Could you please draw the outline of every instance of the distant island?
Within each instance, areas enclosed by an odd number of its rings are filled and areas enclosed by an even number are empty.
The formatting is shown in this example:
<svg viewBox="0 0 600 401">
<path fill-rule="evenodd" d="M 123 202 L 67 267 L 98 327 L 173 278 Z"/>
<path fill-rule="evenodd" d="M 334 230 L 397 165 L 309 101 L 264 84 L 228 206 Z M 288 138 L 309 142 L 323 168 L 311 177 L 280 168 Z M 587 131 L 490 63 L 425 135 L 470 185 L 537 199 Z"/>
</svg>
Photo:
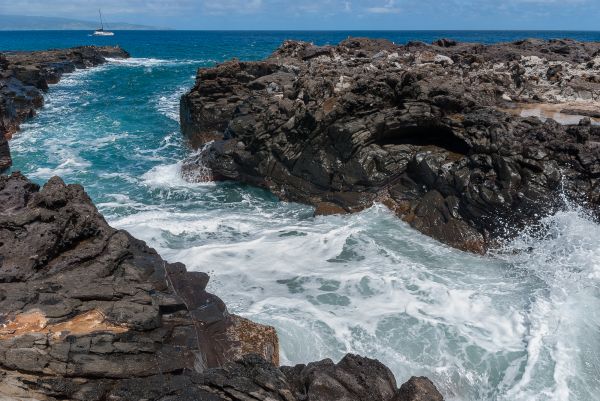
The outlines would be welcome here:
<svg viewBox="0 0 600 401">
<path fill-rule="evenodd" d="M 47 17 L 35 16 L 13 15 L 0 15 L 0 31 L 25 30 L 93 30 L 98 28 L 98 22 L 72 19 L 67 18 Z M 108 27 L 113 30 L 168 30 L 171 28 L 149 26 L 119 22 L 109 22 Z"/>
</svg>

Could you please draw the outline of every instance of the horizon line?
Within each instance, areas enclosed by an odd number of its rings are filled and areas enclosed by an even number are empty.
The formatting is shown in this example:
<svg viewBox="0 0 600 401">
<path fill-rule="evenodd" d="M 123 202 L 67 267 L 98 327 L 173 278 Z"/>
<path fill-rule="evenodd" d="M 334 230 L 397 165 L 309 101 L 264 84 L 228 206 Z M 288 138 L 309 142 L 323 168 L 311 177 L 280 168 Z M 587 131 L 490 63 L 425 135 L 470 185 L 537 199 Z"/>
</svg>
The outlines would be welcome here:
<svg viewBox="0 0 600 401">
<path fill-rule="evenodd" d="M 589 32 L 600 33 L 600 30 L 576 29 L 475 29 L 458 29 L 454 28 L 450 29 L 181 29 L 164 27 L 150 28 L 148 29 L 141 28 L 139 29 L 111 29 L 112 31 L 127 32 L 138 32 L 142 31 L 155 32 L 171 32 L 175 31 L 182 32 Z M 69 32 L 86 32 L 90 29 L 4 29 L 0 28 L 0 32 L 24 32 L 28 31 Z"/>
</svg>

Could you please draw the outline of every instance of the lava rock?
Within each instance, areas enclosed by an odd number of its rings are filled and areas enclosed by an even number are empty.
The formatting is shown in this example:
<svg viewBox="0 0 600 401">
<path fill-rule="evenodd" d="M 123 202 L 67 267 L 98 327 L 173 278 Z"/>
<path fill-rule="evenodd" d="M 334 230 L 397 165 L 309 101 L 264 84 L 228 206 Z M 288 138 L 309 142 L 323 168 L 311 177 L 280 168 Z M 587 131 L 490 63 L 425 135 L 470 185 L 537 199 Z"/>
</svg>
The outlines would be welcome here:
<svg viewBox="0 0 600 401">
<path fill-rule="evenodd" d="M 109 227 L 80 185 L 67 185 L 58 177 L 52 178 L 41 188 L 17 172 L 9 176 L 0 176 L 0 398 L 65 399 L 87 400 L 102 399 L 126 380 L 135 380 L 143 387 L 150 386 L 154 375 L 159 374 L 165 395 L 168 388 L 164 381 L 178 381 L 183 374 L 221 367 L 250 353 L 259 354 L 271 363 L 278 364 L 278 343 L 275 330 L 228 313 L 225 303 L 205 290 L 209 277 L 203 272 L 190 272 L 180 263 L 167 263 L 152 249 L 126 232 Z"/>
<path fill-rule="evenodd" d="M 393 401 L 443 401 L 443 397 L 438 391 L 434 384 L 426 377 L 411 377 L 410 380 L 402 385 Z"/>
<path fill-rule="evenodd" d="M 419 42 L 400 46 L 385 40 L 350 38 L 336 46 L 316 47 L 310 43 L 287 41 L 264 61 L 250 62 L 231 61 L 198 71 L 196 84 L 181 100 L 182 132 L 192 145 L 203 150 L 183 163 L 188 179 L 235 180 L 266 188 L 282 199 L 315 205 L 319 214 L 359 211 L 380 201 L 417 229 L 453 247 L 478 253 L 562 206 L 560 194 L 585 204 L 595 215 L 600 215 L 598 197 L 600 160 L 597 125 L 563 126 L 554 121 L 519 117 L 520 104 L 545 104 L 585 100 L 600 105 L 600 84 L 595 79 L 600 43 L 532 40 L 490 45 L 438 41 L 431 45 Z"/>
<path fill-rule="evenodd" d="M 8 141 L 4 135 L 0 134 L 0 172 L 8 168 L 12 165 L 12 160 L 9 146 Z"/>
</svg>

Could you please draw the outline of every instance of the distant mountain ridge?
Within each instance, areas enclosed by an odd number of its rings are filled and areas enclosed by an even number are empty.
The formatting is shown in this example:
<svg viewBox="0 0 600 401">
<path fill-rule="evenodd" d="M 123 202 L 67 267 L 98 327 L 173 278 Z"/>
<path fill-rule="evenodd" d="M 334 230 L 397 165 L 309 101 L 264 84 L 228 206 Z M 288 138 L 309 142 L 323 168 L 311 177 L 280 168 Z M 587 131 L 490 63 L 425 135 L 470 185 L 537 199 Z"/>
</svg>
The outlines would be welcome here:
<svg viewBox="0 0 600 401">
<path fill-rule="evenodd" d="M 93 30 L 99 27 L 98 21 L 91 21 L 63 18 L 35 16 L 13 15 L 0 15 L 0 31 L 21 30 Z M 164 30 L 169 28 L 149 26 L 119 22 L 109 22 L 105 27 L 111 30 Z"/>
</svg>

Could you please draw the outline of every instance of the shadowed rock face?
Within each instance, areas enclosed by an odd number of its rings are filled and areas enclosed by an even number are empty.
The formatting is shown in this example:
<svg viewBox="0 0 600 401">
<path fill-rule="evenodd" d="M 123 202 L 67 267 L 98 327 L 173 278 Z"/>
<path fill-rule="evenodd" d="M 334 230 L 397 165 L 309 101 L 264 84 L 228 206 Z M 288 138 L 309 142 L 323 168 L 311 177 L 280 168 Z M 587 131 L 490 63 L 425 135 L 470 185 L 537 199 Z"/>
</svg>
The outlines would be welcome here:
<svg viewBox="0 0 600 401">
<path fill-rule="evenodd" d="M 37 109 L 43 106 L 43 93 L 48 90 L 48 85 L 57 83 L 63 74 L 80 69 L 92 67 L 105 63 L 107 58 L 126 58 L 130 55 L 125 51 L 117 47 L 104 47 L 86 46 L 68 49 L 26 52 L 10 52 L 0 53 L 0 136 L 4 137 L 0 139 L 0 171 L 10 167 L 11 161 L 7 140 L 19 129 L 19 125 L 27 119 L 35 115 Z"/>
<path fill-rule="evenodd" d="M 193 400 L 364 401 L 392 401 L 442 400 L 431 382 L 423 391 L 419 388 L 405 397 L 388 368 L 377 361 L 349 354 L 338 365 L 329 360 L 299 366 L 278 368 L 278 340 L 274 329 L 228 313 L 225 305 L 219 298 L 205 291 L 209 278 L 204 272 L 188 272 L 181 263 L 167 263 L 152 249 L 126 232 L 111 228 L 99 213 L 81 186 L 65 184 L 55 176 L 41 189 L 18 173 L 0 177 L 0 400 L 100 400 L 123 401 L 152 400 Z M 436 394 L 436 398 L 417 398 L 423 395 Z"/>
<path fill-rule="evenodd" d="M 563 126 L 551 120 L 524 118 L 504 110 L 535 102 L 577 104 L 588 110 L 600 107 L 600 44 L 569 41 L 545 41 L 531 40 L 489 46 L 441 40 L 432 45 L 416 42 L 401 47 L 384 40 L 349 39 L 336 46 L 317 47 L 303 42 L 285 42 L 270 58 L 259 62 L 230 61 L 212 68 L 199 70 L 195 87 L 181 98 L 182 131 L 194 147 L 215 140 L 184 164 L 184 174 L 190 179 L 238 180 L 267 188 L 283 199 L 315 205 L 318 214 L 360 211 L 376 202 L 383 202 L 418 230 L 456 248 L 483 253 L 492 243 L 558 207 L 561 192 L 578 201 L 584 201 L 597 214 L 600 206 L 600 127 L 583 118 L 579 125 Z"/>
<path fill-rule="evenodd" d="M 0 170 L 4 170 L 12 165 L 12 160 L 8 143 L 8 141 L 4 135 L 0 135 Z"/>
</svg>

